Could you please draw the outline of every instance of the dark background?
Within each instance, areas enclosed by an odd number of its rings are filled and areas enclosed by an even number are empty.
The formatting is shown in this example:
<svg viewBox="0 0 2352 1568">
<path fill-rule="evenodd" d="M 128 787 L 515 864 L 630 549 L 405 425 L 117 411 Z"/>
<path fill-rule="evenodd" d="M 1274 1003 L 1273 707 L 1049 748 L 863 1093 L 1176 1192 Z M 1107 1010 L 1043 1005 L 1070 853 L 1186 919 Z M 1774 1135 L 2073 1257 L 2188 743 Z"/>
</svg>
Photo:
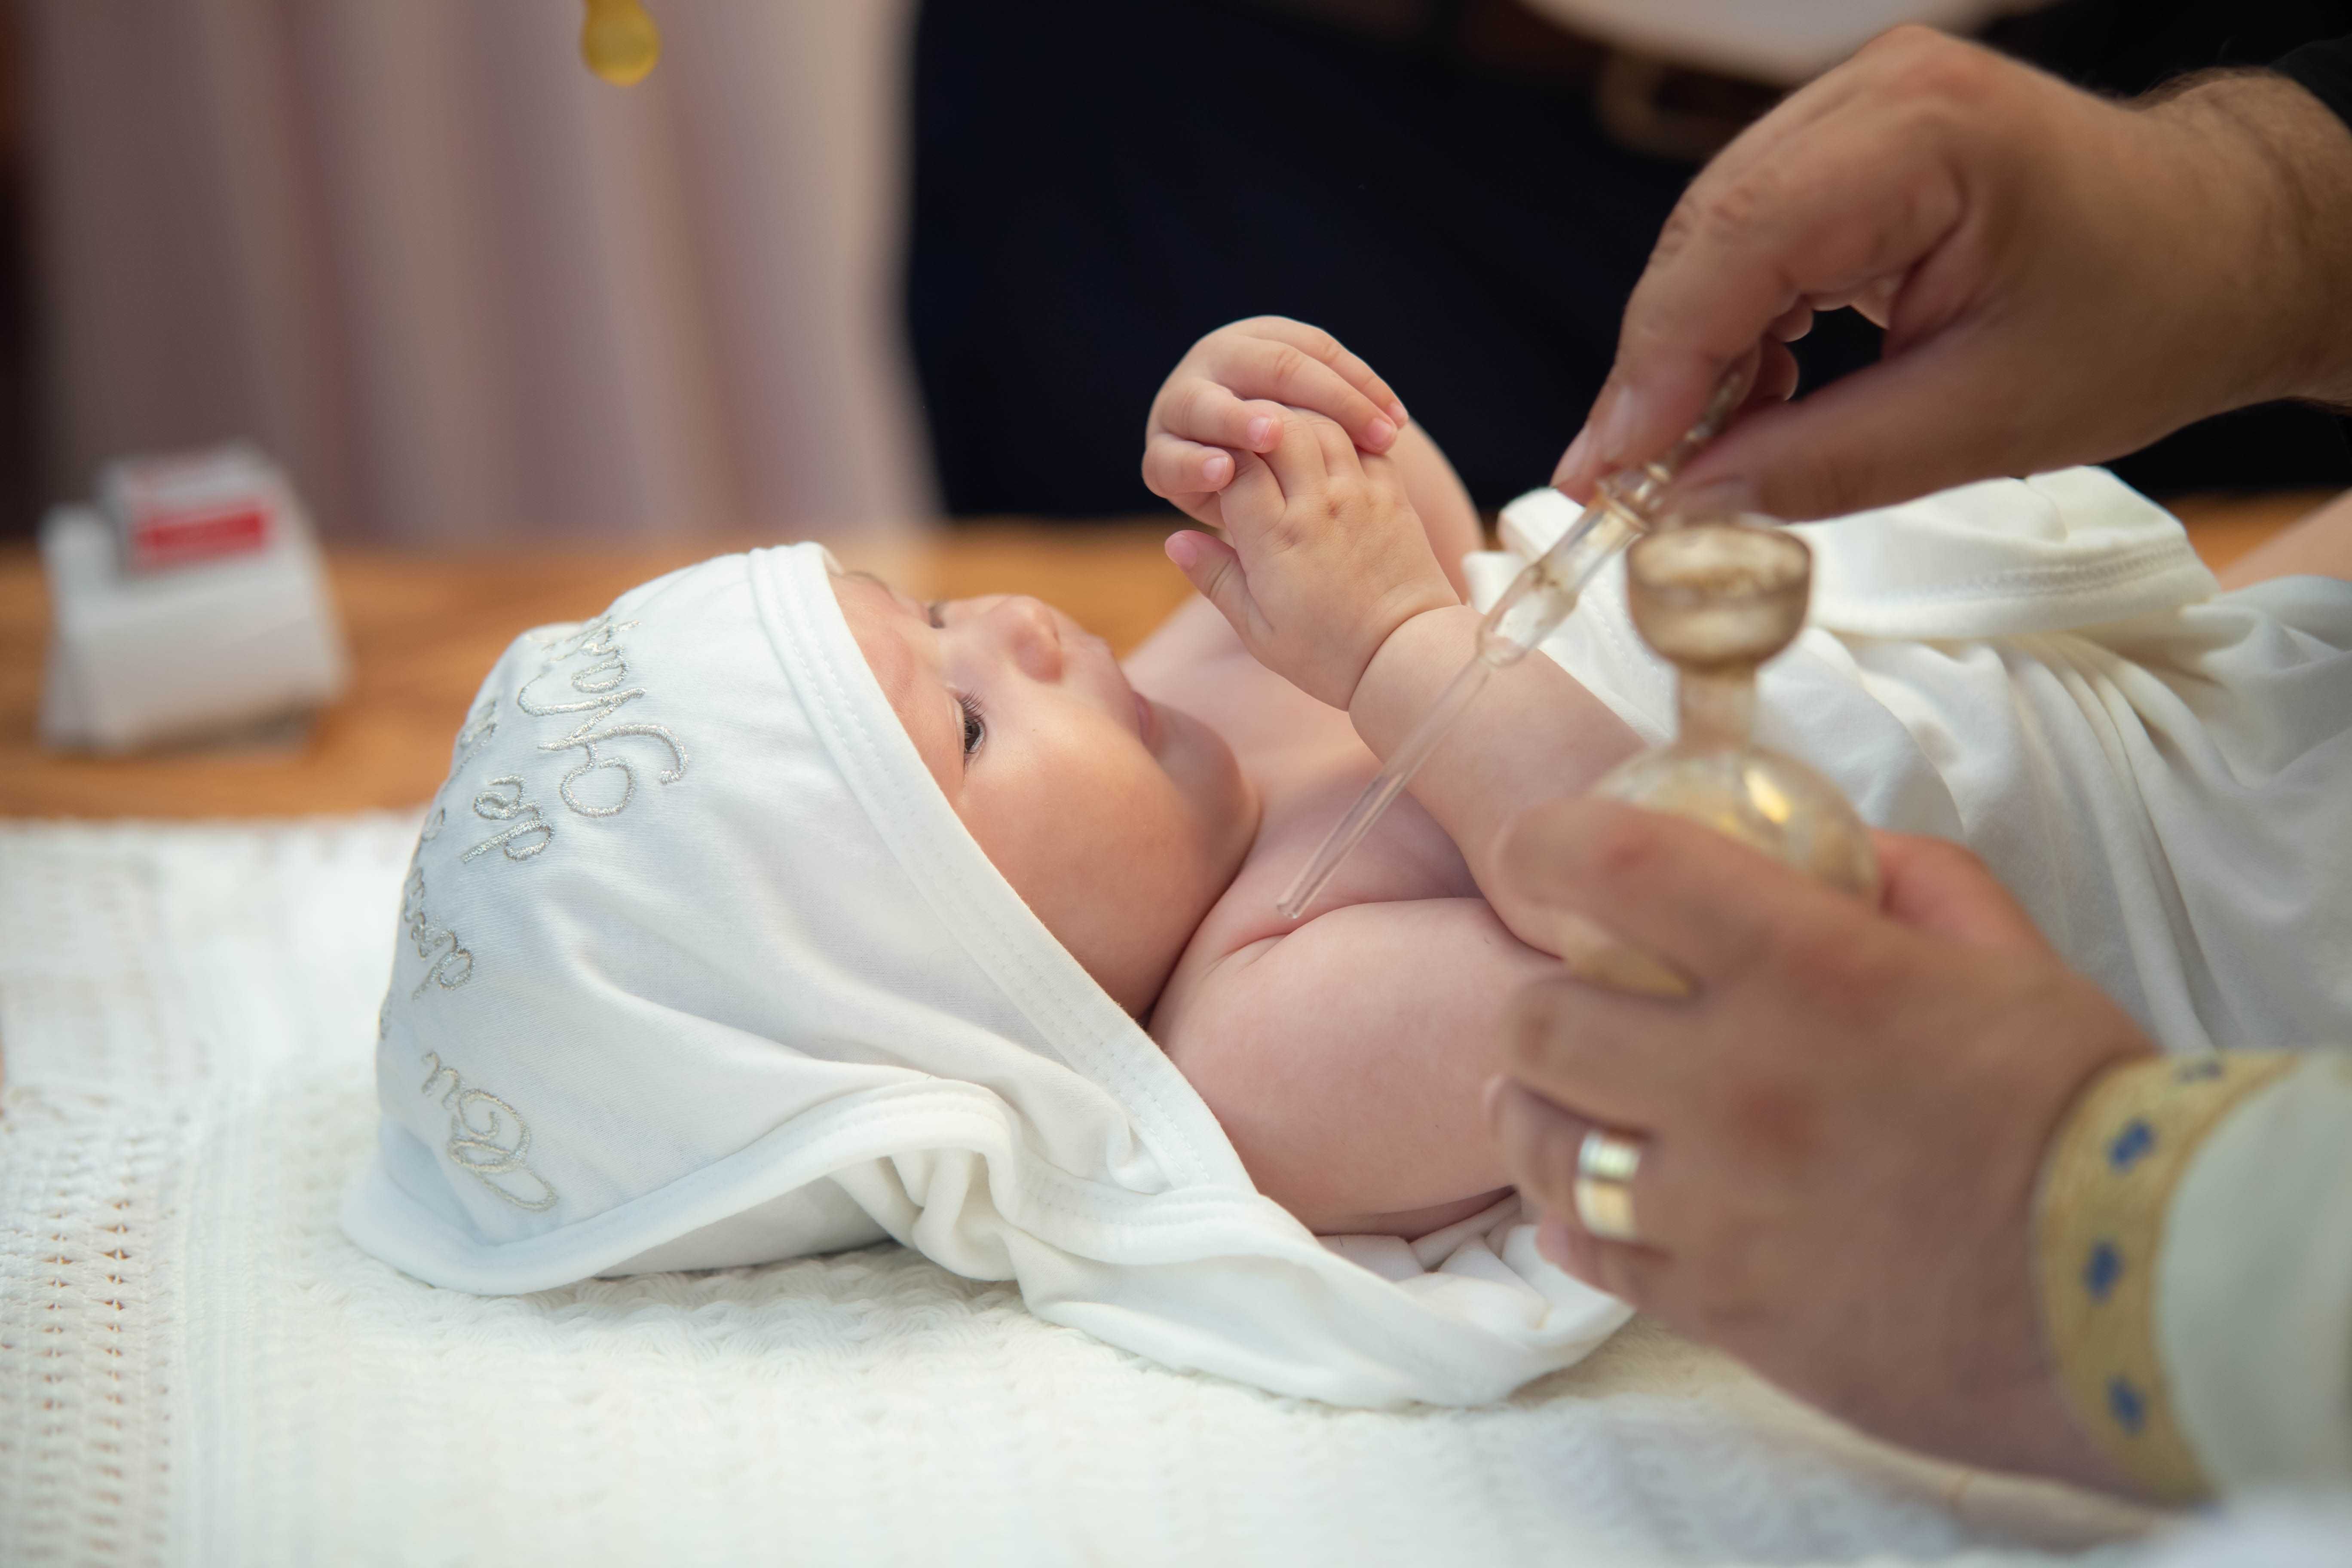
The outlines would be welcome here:
<svg viewBox="0 0 2352 1568">
<path fill-rule="evenodd" d="M 1605 51 L 1568 38 L 1505 0 L 926 0 L 915 46 L 915 214 L 908 269 L 908 320 L 944 490 L 950 510 L 1097 516 L 1152 507 L 1136 475 L 1139 429 L 1154 389 L 1188 344 L 1218 323 L 1254 313 L 1286 313 L 1325 326 L 1381 370 L 1488 508 L 1545 479 L 1607 372 L 1619 311 L 1660 226 L 1697 161 L 1630 152 L 1599 125 L 1591 86 Z M 2305 40 L 2352 31 L 2352 5 L 2071 1 L 1998 27 L 1988 40 L 2102 91 L 2134 93 L 2189 68 L 2268 61 Z M 2309 407 L 2270 407 L 2209 421 L 2116 466 L 2150 492 L 2352 484 L 2352 451 L 2336 419 Z M 1877 330 L 1841 311 L 1799 347 L 1809 385 L 1874 359 Z M 1751 89 L 1746 109 L 1759 112 L 1772 95 Z"/>
<path fill-rule="evenodd" d="M 1592 89 L 1606 52 L 1561 34 L 1505 0 L 925 0 L 911 62 L 914 200 L 904 297 L 945 497 L 953 512 L 1099 516 L 1156 509 L 1135 476 L 1139 428 L 1153 389 L 1187 345 L 1209 328 L 1244 315 L 1277 311 L 1327 325 L 1388 374 L 1489 507 L 1545 477 L 1605 374 L 1620 306 L 1695 159 L 1632 152 L 1601 129 Z M 2264 63 L 2309 38 L 2352 32 L 2352 0 L 2067 0 L 1994 28 L 1989 41 L 2097 89 L 2127 94 L 2200 66 Z M 21 14 L 0 0 L 0 537 L 30 532 L 43 491 L 41 369 Z M 2314 408 L 2272 407 L 2207 421 L 2116 466 L 2150 492 L 2352 485 L 2352 454 L 2338 421 Z M 1877 333 L 1843 312 L 1800 347 L 1811 385 L 1874 358 Z M 1770 102 L 1769 91 L 1701 80 L 1692 90 L 1730 123 Z"/>
</svg>

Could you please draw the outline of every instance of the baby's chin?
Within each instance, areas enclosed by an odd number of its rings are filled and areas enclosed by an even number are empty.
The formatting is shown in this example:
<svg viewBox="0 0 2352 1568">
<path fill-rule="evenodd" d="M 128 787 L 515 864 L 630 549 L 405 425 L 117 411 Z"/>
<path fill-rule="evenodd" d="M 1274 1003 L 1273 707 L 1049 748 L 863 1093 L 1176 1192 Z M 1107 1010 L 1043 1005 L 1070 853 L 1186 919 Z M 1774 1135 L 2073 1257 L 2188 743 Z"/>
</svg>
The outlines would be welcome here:
<svg viewBox="0 0 2352 1568">
<path fill-rule="evenodd" d="M 1150 713 L 1145 742 L 1193 811 L 1202 835 L 1204 856 L 1220 890 L 1237 874 L 1257 831 L 1260 802 L 1228 743 L 1215 730 L 1184 711 L 1162 703 L 1148 702 Z"/>
</svg>

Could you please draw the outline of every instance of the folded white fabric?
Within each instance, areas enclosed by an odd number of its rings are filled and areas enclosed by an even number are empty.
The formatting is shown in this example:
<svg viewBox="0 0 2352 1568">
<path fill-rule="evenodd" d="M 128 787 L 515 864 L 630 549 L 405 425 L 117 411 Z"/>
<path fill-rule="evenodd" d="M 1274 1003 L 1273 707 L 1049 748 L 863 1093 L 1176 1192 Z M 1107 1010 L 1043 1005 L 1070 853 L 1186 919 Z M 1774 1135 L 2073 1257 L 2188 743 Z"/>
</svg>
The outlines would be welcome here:
<svg viewBox="0 0 2352 1568">
<path fill-rule="evenodd" d="M 2020 480 L 1994 480 L 1799 530 L 1815 552 L 1811 626 L 1759 679 L 1759 736 L 1832 777 L 1875 826 L 1961 840 L 1985 858 L 2069 961 L 2098 982 L 2168 1049 L 2297 1046 L 2342 1039 L 2352 1011 L 2352 967 L 2324 958 L 2352 949 L 2352 584 L 2326 578 L 2286 578 L 2223 595 L 2176 519 L 2102 469 L 2076 468 Z M 1547 650 L 1651 742 L 1673 729 L 1673 671 L 1641 644 L 1625 614 L 1622 563 L 1598 581 Z M 1475 597 L 1483 605 L 1573 520 L 1577 508 L 1547 489 L 1505 509 L 1505 551 L 1470 558 Z"/>
<path fill-rule="evenodd" d="M 985 858 L 923 766 L 839 614 L 821 547 L 807 544 L 709 561 L 635 589 L 593 622 L 518 639 L 486 679 L 404 885 L 397 959 L 379 1024 L 380 1151 L 345 1195 L 343 1228 L 362 1247 L 428 1282 L 481 1293 L 522 1293 L 605 1273 L 754 1263 L 894 1237 L 962 1275 L 1016 1280 L 1034 1311 L 1159 1361 L 1339 1404 L 1480 1403 L 1581 1357 L 1628 1314 L 1539 1258 L 1515 1201 L 1412 1246 L 1361 1238 L 1328 1247 L 1253 1186 L 1212 1114 L 1145 1033 L 1076 963 Z"/>
</svg>

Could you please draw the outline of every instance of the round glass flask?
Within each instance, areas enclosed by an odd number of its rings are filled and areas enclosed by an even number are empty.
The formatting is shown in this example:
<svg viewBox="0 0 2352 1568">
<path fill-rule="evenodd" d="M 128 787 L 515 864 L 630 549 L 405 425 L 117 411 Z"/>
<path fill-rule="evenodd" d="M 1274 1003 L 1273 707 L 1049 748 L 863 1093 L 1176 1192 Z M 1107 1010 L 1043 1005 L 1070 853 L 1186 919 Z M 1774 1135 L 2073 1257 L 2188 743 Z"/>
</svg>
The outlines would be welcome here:
<svg viewBox="0 0 2352 1568">
<path fill-rule="evenodd" d="M 1752 737 L 1758 670 L 1795 639 L 1805 623 L 1810 599 L 1811 551 L 1801 540 L 1778 527 L 1714 521 L 1663 530 L 1637 541 L 1627 553 L 1628 604 L 1635 628 L 1652 648 L 1677 668 L 1678 732 L 1675 740 L 1622 763 L 1592 786 L 1597 794 L 1700 822 L 1843 889 L 1874 900 L 1879 879 L 1868 830 L 1840 789 L 1804 763 L 1756 744 Z M 1620 947 L 1611 961 L 1570 963 L 1590 977 L 1648 992 L 1668 987 Z"/>
</svg>

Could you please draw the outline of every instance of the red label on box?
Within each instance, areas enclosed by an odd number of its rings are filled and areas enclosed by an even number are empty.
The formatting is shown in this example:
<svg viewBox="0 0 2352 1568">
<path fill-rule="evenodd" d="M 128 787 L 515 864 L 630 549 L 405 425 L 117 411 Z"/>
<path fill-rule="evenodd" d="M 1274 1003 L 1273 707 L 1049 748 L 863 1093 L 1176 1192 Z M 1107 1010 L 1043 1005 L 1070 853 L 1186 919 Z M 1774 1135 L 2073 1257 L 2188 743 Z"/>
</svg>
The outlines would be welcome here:
<svg viewBox="0 0 2352 1568">
<path fill-rule="evenodd" d="M 148 570 L 259 550 L 269 542 L 270 517 L 268 507 L 247 502 L 205 510 L 145 513 L 135 520 L 131 533 L 132 569 Z"/>
</svg>

